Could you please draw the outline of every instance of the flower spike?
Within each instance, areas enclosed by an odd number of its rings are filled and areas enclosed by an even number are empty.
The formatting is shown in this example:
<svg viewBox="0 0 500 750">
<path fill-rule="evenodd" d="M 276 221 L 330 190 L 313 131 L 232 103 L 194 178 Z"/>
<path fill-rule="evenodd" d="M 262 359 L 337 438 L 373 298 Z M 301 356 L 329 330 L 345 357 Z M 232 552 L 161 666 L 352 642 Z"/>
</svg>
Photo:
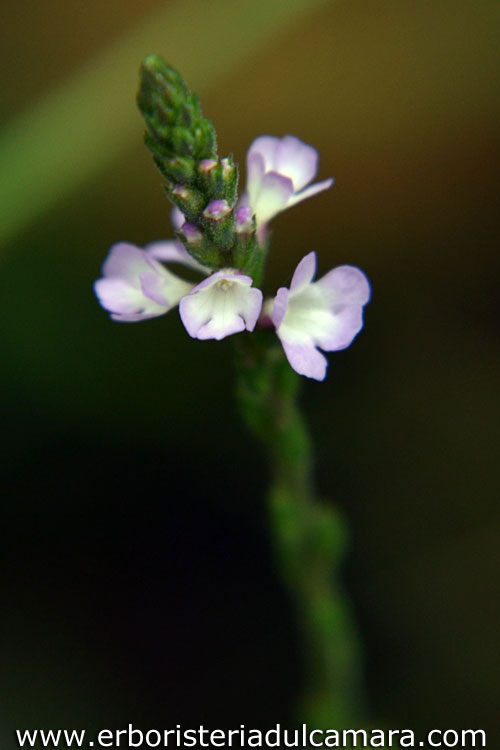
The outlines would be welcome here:
<svg viewBox="0 0 500 750">
<path fill-rule="evenodd" d="M 172 220 L 176 239 L 151 243 L 142 249 L 128 243 L 120 243 L 112 247 L 94 288 L 101 305 L 118 321 L 136 322 L 161 315 L 178 305 L 182 321 L 191 338 L 219 340 L 242 331 L 253 331 L 258 321 L 261 328 L 274 328 L 282 344 L 290 365 L 300 374 L 320 380 L 326 376 L 327 360 L 321 352 L 347 348 L 362 327 L 362 311 L 370 296 L 369 282 L 361 271 L 353 266 L 339 266 L 315 282 L 316 254 L 310 252 L 297 266 L 289 288 L 280 287 L 274 300 L 267 300 L 263 307 L 263 294 L 253 283 L 260 284 L 268 251 L 267 226 L 274 215 L 332 186 L 332 178 L 311 185 L 318 169 L 318 151 L 295 136 L 260 136 L 252 142 L 247 155 L 247 191 L 238 199 L 238 169 L 231 154 L 223 158 L 218 155 L 214 125 L 203 116 L 198 97 L 191 91 L 178 72 L 156 55 L 148 55 L 141 68 L 138 104 L 146 124 L 145 141 L 166 181 L 165 189 L 173 205 Z M 164 263 L 180 264 L 207 277 L 199 283 L 184 281 L 165 267 Z"/>
</svg>

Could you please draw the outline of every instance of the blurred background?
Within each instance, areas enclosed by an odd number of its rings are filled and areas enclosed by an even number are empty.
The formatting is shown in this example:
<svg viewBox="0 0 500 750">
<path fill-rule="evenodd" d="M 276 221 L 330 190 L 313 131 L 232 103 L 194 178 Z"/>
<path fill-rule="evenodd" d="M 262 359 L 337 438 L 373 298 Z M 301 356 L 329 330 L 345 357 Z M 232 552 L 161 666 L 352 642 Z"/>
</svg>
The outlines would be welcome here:
<svg viewBox="0 0 500 750">
<path fill-rule="evenodd" d="M 201 96 L 204 113 L 216 123 L 221 156 L 232 151 L 243 169 L 247 147 L 256 135 L 294 133 L 320 150 L 320 179 L 335 175 L 335 187 L 275 219 L 266 293 L 288 282 L 298 260 L 311 249 L 318 252 L 321 273 L 342 262 L 361 266 L 374 287 L 364 330 L 349 350 L 332 356 L 326 383 L 304 382 L 303 402 L 316 436 L 318 485 L 322 493 L 341 506 L 351 529 L 343 580 L 358 619 L 370 712 L 374 724 L 425 731 L 431 728 L 481 728 L 498 733 L 500 653 L 498 425 L 499 419 L 498 89 L 500 12 L 497 0 L 308 0 L 211 0 L 85 0 L 18 0 L 5 8 L 0 56 L 3 74 L 0 143 L 0 335 L 3 615 L 1 619 L 0 741 L 13 748 L 13 727 L 172 727 L 176 724 L 238 727 L 291 723 L 304 674 L 291 605 L 275 571 L 266 525 L 264 457 L 240 424 L 233 400 L 233 342 L 195 342 L 188 337 L 176 313 L 134 326 L 113 324 L 93 297 L 92 286 L 110 245 L 122 239 L 142 245 L 171 235 L 170 210 L 148 151 L 142 144 L 143 126 L 135 105 L 138 64 L 150 51 L 163 55 Z"/>
</svg>

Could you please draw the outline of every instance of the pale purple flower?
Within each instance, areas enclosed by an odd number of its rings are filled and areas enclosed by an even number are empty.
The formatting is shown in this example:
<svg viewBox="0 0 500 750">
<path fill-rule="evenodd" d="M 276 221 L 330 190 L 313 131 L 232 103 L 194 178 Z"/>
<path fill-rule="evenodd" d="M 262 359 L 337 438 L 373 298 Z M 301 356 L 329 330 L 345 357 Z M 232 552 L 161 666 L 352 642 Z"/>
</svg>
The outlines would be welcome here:
<svg viewBox="0 0 500 750">
<path fill-rule="evenodd" d="M 164 267 L 158 260 L 178 262 L 196 269 L 198 265 L 185 250 L 181 243 L 173 241 L 153 243 L 143 250 L 129 243 L 120 243 L 113 245 L 102 267 L 102 278 L 95 282 L 94 289 L 102 307 L 111 313 L 111 319 L 122 322 L 136 322 L 163 315 L 178 304 L 180 299 L 191 291 L 194 284 L 181 279 Z"/>
<path fill-rule="evenodd" d="M 290 288 L 280 288 L 275 298 L 272 313 L 272 320 L 290 364 L 299 374 L 318 380 L 325 379 L 328 361 L 319 350 L 336 351 L 348 347 L 363 325 L 363 307 L 370 299 L 370 288 L 368 280 L 362 271 L 354 266 L 344 265 L 333 269 L 317 281 L 313 281 L 316 270 L 316 254 L 312 251 L 300 261 L 293 275 Z"/>
<path fill-rule="evenodd" d="M 222 339 L 227 336 L 244 330 L 253 331 L 262 306 L 262 291 L 253 287 L 251 278 L 234 269 L 223 269 L 210 276 L 192 289 L 190 293 L 180 300 L 180 315 L 185 328 L 193 338 L 204 339 Z"/>
<path fill-rule="evenodd" d="M 271 136 L 261 136 L 254 140 L 247 154 L 247 181 L 246 192 L 242 198 L 241 205 L 250 205 L 259 228 L 263 227 L 276 215 L 287 208 L 330 187 L 334 183 L 331 178 L 307 187 L 316 174 L 318 166 L 318 153 L 314 148 L 294 136 L 287 135 L 282 138 Z"/>
</svg>

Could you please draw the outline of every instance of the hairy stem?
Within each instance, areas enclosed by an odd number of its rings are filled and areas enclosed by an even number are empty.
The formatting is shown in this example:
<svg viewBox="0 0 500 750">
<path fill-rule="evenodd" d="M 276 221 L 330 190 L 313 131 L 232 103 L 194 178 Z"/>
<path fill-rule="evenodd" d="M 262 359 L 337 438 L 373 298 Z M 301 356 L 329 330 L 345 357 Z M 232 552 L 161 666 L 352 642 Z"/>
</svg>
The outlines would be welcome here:
<svg viewBox="0 0 500 750">
<path fill-rule="evenodd" d="M 271 484 L 268 496 L 270 523 L 280 572 L 294 602 L 303 647 L 306 675 L 305 695 L 300 706 L 302 717 L 314 727 L 353 727 L 359 719 L 361 692 L 359 648 L 352 617 L 339 581 L 339 572 L 345 546 L 346 529 L 341 514 L 332 504 L 321 501 L 316 496 L 312 474 L 313 463 L 311 439 L 298 405 L 299 376 L 291 370 L 280 347 L 268 331 L 259 331 L 251 337 L 243 337 L 238 354 L 239 376 L 237 396 L 243 418 L 252 431 L 263 443 L 267 451 L 271 468 Z"/>
</svg>

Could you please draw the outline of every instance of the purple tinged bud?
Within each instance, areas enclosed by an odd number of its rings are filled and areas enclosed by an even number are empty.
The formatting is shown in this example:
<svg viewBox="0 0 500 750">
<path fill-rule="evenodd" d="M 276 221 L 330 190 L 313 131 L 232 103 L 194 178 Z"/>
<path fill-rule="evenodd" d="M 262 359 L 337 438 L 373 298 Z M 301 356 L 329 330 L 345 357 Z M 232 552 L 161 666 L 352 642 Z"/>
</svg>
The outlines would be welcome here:
<svg viewBox="0 0 500 750">
<path fill-rule="evenodd" d="M 239 233 L 249 233 L 252 229 L 252 212 L 250 206 L 240 206 L 236 211 L 236 231 Z"/>
<path fill-rule="evenodd" d="M 186 201 L 191 198 L 191 194 L 188 188 L 181 184 L 175 186 L 172 192 L 174 196 L 181 199 Z"/>
<path fill-rule="evenodd" d="M 216 160 L 209 158 L 200 161 L 198 166 L 199 172 L 203 174 L 207 174 L 213 169 L 217 166 L 218 162 Z"/>
<path fill-rule="evenodd" d="M 217 221 L 219 221 L 223 219 L 231 212 L 231 208 L 226 200 L 218 199 L 209 202 L 205 209 L 203 213 L 205 217 Z"/>
<path fill-rule="evenodd" d="M 189 222 L 185 222 L 181 227 L 180 230 L 189 244 L 199 244 L 202 240 L 202 235 L 198 228 L 194 224 Z"/>
</svg>

